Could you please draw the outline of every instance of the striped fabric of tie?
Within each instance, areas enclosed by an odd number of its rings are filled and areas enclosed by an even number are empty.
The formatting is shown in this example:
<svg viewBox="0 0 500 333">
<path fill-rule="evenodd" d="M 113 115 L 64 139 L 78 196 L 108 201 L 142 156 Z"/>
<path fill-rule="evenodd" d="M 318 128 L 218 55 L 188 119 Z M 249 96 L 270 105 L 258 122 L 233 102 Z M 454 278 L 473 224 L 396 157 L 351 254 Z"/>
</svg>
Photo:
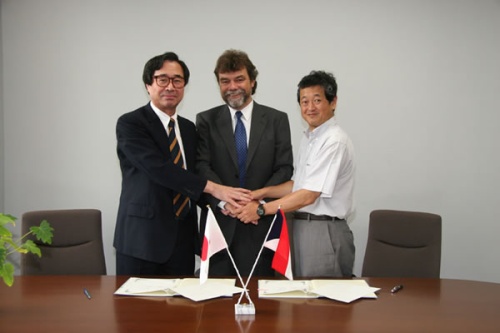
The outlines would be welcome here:
<svg viewBox="0 0 500 333">
<path fill-rule="evenodd" d="M 169 140 L 170 144 L 169 148 L 175 164 L 180 166 L 180 167 L 184 168 L 184 163 L 182 155 L 175 131 L 175 122 L 172 117 L 168 125 L 169 131 Z M 173 204 L 175 215 L 177 219 L 182 219 L 186 217 L 189 211 L 189 198 L 185 196 L 178 192 L 174 197 Z"/>
</svg>

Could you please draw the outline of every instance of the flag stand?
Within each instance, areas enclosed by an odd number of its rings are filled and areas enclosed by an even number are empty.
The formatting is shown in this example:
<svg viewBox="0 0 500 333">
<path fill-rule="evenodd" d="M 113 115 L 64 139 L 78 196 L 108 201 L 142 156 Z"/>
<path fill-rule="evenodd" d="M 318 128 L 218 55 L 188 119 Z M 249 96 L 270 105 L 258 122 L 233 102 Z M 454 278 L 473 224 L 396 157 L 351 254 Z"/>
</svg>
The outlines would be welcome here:
<svg viewBox="0 0 500 333">
<path fill-rule="evenodd" d="M 253 303 L 247 303 L 241 304 L 237 303 L 239 304 L 235 304 L 235 314 L 236 316 L 247 315 L 255 315 L 255 307 Z"/>
<path fill-rule="evenodd" d="M 243 288 L 238 304 L 235 305 L 235 314 L 251 315 L 255 315 L 255 307 L 249 295 L 247 286 L 244 282 L 232 256 L 223 234 L 216 220 L 212 210 L 208 204 L 207 207 L 208 208 L 207 223 L 205 229 L 205 235 L 203 243 L 200 268 L 200 284 L 204 283 L 208 277 L 208 263 L 211 255 L 225 248 L 236 272 L 238 278 Z M 245 295 L 249 302 L 249 304 L 240 304 L 243 295 Z M 212 245 L 214 249 L 209 249 Z"/>
<path fill-rule="evenodd" d="M 242 315 L 249 316 L 255 316 L 255 306 L 250 297 L 248 290 L 248 285 L 265 246 L 276 252 L 275 253 L 272 265 L 273 268 L 291 280 L 293 280 L 291 272 L 291 266 L 289 261 L 290 255 L 290 251 L 288 241 L 288 234 L 286 226 L 286 221 L 280 206 L 270 225 L 263 243 L 258 253 L 246 282 L 244 282 L 233 258 L 220 228 L 210 207 L 207 205 L 208 210 L 207 221 L 203 243 L 201 256 L 200 273 L 200 284 L 202 284 L 207 280 L 208 276 L 209 260 L 212 255 L 221 250 L 226 249 L 227 253 L 236 272 L 239 280 L 243 288 L 235 308 L 235 314 L 237 317 Z M 281 229 L 278 237 L 276 237 L 277 231 L 272 229 L 275 225 L 278 214 L 280 214 L 279 226 L 275 227 Z M 278 239 L 278 244 L 274 243 L 276 238 L 281 239 L 286 236 L 286 243 L 281 243 Z M 245 295 L 249 303 L 240 303 Z M 272 231 L 272 242 L 269 238 Z M 287 251 L 289 255 L 282 255 Z M 278 257 L 278 251 L 281 253 Z M 247 319 L 243 317 L 242 320 Z M 286 244 L 283 246 L 279 245 Z"/>
<path fill-rule="evenodd" d="M 237 304 L 235 304 L 235 315 L 255 315 L 255 307 L 249 295 L 247 287 L 249 277 L 246 284 L 243 283 L 243 280 L 239 271 L 230 252 L 228 246 L 226 249 L 235 270 L 244 290 L 243 291 L 240 295 L 240 297 Z M 244 304 L 240 304 L 240 303 L 244 294 L 249 302 L 249 303 Z M 255 268 L 255 263 L 254 266 Z"/>
<path fill-rule="evenodd" d="M 247 287 L 252 276 L 258 261 L 259 260 L 264 247 L 266 241 L 271 231 L 276 219 L 277 215 L 275 215 L 273 220 L 271 223 L 263 243 L 255 260 L 253 266 L 249 275 L 247 278 L 246 282 L 244 285 L 240 276 L 240 280 L 246 293 L 245 292 L 246 296 L 250 303 L 248 304 L 240 304 L 243 297 L 243 293 L 241 293 L 240 297 L 237 304 L 235 304 L 235 315 L 255 315 L 255 307 L 249 296 Z M 233 260 L 234 267 L 238 273 L 238 271 Z"/>
</svg>

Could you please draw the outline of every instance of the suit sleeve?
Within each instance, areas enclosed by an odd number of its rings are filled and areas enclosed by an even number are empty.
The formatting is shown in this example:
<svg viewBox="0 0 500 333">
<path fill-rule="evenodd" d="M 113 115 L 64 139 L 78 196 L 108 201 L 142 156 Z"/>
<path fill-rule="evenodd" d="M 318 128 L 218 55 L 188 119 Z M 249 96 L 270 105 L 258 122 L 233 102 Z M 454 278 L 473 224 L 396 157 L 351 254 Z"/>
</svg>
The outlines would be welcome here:
<svg viewBox="0 0 500 333">
<path fill-rule="evenodd" d="M 144 121 L 140 121 L 130 115 L 126 115 L 119 118 L 116 129 L 117 139 L 117 148 L 124 172 L 137 172 L 133 169 L 137 169 L 147 175 L 149 180 L 164 187 L 183 194 L 197 201 L 206 186 L 206 180 L 174 164 L 170 156 L 167 144 L 164 149 L 155 138 L 155 135 L 149 125 L 154 126 Z"/>
</svg>

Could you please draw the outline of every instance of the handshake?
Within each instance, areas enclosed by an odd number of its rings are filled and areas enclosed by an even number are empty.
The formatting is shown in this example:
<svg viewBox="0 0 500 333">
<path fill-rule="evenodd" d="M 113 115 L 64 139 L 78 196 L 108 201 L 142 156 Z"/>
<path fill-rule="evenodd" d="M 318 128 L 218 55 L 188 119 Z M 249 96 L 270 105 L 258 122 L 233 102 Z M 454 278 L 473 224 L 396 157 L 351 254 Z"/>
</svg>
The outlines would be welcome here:
<svg viewBox="0 0 500 333">
<path fill-rule="evenodd" d="M 258 190 L 248 193 L 250 195 L 241 200 L 237 200 L 232 203 L 226 202 L 223 209 L 221 207 L 221 212 L 225 215 L 233 217 L 238 219 L 242 222 L 246 224 L 251 223 L 257 225 L 259 220 L 261 216 L 258 215 L 257 212 L 258 207 L 263 197 Z"/>
<path fill-rule="evenodd" d="M 236 218 L 246 224 L 251 223 L 256 225 L 261 216 L 275 214 L 277 210 L 281 208 L 284 212 L 292 211 L 313 203 L 319 196 L 321 192 L 315 192 L 303 189 L 298 190 L 292 193 L 293 185 L 293 179 L 278 185 L 269 186 L 256 190 L 252 191 L 240 188 L 230 188 L 233 192 L 234 196 L 226 196 L 227 200 L 219 198 L 222 202 L 219 206 L 223 214 Z M 280 198 L 266 203 L 264 210 L 264 206 L 259 207 L 264 198 Z"/>
</svg>

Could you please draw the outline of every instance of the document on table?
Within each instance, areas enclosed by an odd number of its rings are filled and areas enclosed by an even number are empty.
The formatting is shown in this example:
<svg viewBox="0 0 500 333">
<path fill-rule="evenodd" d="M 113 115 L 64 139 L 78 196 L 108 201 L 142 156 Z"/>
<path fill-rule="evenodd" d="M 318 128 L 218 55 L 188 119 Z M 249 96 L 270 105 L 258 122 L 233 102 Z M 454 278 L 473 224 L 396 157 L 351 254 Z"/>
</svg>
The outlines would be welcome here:
<svg viewBox="0 0 500 333">
<path fill-rule="evenodd" d="M 311 281 L 307 280 L 258 280 L 258 292 L 260 298 L 318 298 L 319 295 L 311 292 Z"/>
<path fill-rule="evenodd" d="M 240 293 L 243 289 L 235 286 L 235 279 L 208 279 L 204 284 L 200 285 L 199 279 L 195 278 L 175 279 L 165 279 L 145 278 L 131 277 L 119 288 L 115 291 L 114 295 L 133 296 L 151 296 L 155 297 L 182 296 L 190 299 L 194 301 L 200 301 L 218 297 L 230 297 L 235 293 Z"/>
<path fill-rule="evenodd" d="M 243 289 L 235 286 L 235 279 L 207 279 L 206 283 L 200 284 L 199 278 L 185 278 L 177 285 L 172 289 L 179 294 L 194 301 L 200 301 L 220 297 L 231 297 L 233 294 L 242 292 Z"/>
<path fill-rule="evenodd" d="M 380 289 L 368 285 L 365 280 L 335 280 L 337 279 L 321 280 L 299 280 L 295 281 L 281 280 L 259 280 L 259 297 L 264 298 L 315 298 L 324 297 L 346 303 L 349 303 L 360 298 L 377 298 L 375 292 Z"/>
<path fill-rule="evenodd" d="M 174 296 L 179 294 L 172 289 L 180 282 L 181 279 L 162 279 L 146 278 L 130 277 L 120 288 L 115 291 L 114 295 L 137 296 Z"/>
</svg>

